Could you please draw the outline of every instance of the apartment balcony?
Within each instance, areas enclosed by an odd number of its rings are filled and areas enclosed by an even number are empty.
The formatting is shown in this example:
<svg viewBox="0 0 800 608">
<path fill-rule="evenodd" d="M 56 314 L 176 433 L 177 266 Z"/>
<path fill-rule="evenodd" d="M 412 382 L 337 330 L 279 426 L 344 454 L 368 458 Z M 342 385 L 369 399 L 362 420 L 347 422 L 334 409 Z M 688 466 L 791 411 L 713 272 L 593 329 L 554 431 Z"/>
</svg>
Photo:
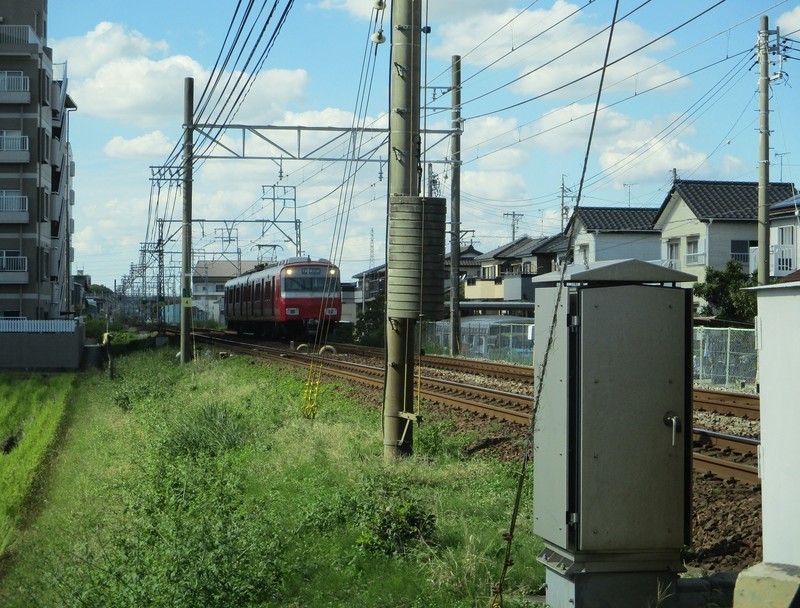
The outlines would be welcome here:
<svg viewBox="0 0 800 608">
<path fill-rule="evenodd" d="M 28 259 L 24 256 L 10 256 L 6 257 L 0 257 L 0 284 L 28 284 L 29 280 L 28 267 Z"/>
<path fill-rule="evenodd" d="M 0 163 L 17 163 L 26 164 L 30 162 L 29 139 L 27 136 L 0 136 Z"/>
<path fill-rule="evenodd" d="M 42 48 L 42 42 L 36 34 L 31 26 L 23 25 L 0 25 L 0 54 L 7 54 L 12 53 L 15 47 L 26 47 L 32 45 Z"/>
<path fill-rule="evenodd" d="M 0 196 L 0 224 L 27 224 L 29 221 L 28 197 L 20 195 L 18 196 Z"/>
<path fill-rule="evenodd" d="M 31 100 L 30 89 L 30 80 L 27 76 L 21 75 L 9 75 L 0 71 L 0 104 L 29 104 Z"/>
</svg>

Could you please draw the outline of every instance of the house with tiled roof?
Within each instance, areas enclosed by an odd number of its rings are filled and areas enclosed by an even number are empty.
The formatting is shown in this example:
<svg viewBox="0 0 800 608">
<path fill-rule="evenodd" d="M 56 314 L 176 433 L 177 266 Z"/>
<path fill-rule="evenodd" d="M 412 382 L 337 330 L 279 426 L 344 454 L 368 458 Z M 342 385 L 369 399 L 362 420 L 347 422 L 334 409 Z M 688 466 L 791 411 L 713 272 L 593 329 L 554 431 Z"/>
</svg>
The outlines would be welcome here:
<svg viewBox="0 0 800 608">
<path fill-rule="evenodd" d="M 798 243 L 798 230 L 800 219 L 800 194 L 772 205 L 769 212 L 770 230 L 770 276 L 785 278 L 798 270 L 798 260 L 800 256 L 800 243 Z"/>
<path fill-rule="evenodd" d="M 706 266 L 722 269 L 730 258 L 740 262 L 745 270 L 751 272 L 755 268 L 754 257 L 750 252 L 758 246 L 758 182 L 748 182 L 685 180 L 676 179 L 658 212 L 653 226 L 661 232 L 661 260 L 665 265 L 697 276 L 698 282 L 704 282 Z M 786 200 L 798 194 L 792 183 L 771 183 L 769 188 L 768 205 Z"/>
<path fill-rule="evenodd" d="M 534 275 L 552 271 L 557 263 L 558 259 L 566 253 L 566 238 L 562 235 L 535 238 L 523 236 L 475 258 L 475 262 L 480 263 L 480 275 L 468 280 L 465 287 L 465 300 L 493 301 L 533 301 L 533 287 L 530 279 Z"/>
<path fill-rule="evenodd" d="M 582 207 L 578 206 L 568 222 L 566 233 L 572 235 L 573 243 L 573 259 L 575 263 L 589 264 L 599 261 L 631 258 L 646 261 L 658 260 L 660 256 L 660 233 L 653 225 L 659 208 L 633 207 Z"/>
<path fill-rule="evenodd" d="M 378 294 L 385 289 L 386 281 L 386 265 L 382 264 L 366 270 L 352 276 L 358 282 L 355 291 L 355 301 L 359 311 L 363 310 L 364 306 L 375 299 Z M 475 259 L 483 253 L 470 244 L 461 247 L 459 255 L 459 275 L 464 282 L 480 274 L 480 263 Z M 451 256 L 448 250 L 444 258 L 445 267 L 445 293 L 450 290 L 450 278 Z"/>
</svg>

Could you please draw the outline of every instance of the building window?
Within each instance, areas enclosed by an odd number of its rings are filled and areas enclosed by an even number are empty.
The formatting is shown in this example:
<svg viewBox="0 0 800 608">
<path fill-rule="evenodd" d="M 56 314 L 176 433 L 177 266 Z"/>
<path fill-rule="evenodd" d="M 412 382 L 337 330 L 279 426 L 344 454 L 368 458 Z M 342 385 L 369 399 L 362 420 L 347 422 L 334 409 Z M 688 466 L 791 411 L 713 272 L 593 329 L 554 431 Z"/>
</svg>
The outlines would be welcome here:
<svg viewBox="0 0 800 608">
<path fill-rule="evenodd" d="M 577 262 L 584 265 L 584 266 L 588 266 L 589 258 L 589 244 L 581 244 L 578 249 Z"/>
<path fill-rule="evenodd" d="M 225 291 L 225 285 L 223 284 L 216 284 L 215 287 L 215 292 L 217 293 L 221 293 Z"/>
<path fill-rule="evenodd" d="M 775 260 L 777 272 L 790 272 L 796 270 L 795 252 L 796 254 L 795 243 L 795 226 L 783 226 L 778 228 Z"/>
<path fill-rule="evenodd" d="M 759 246 L 757 240 L 731 240 L 731 258 L 741 263 L 745 269 L 749 268 L 750 252 L 750 248 Z"/>
<path fill-rule="evenodd" d="M 667 265 L 669 268 L 678 269 L 680 268 L 680 241 L 676 239 L 667 242 Z"/>
<path fill-rule="evenodd" d="M 695 236 L 696 237 L 688 237 L 686 245 L 687 252 L 686 255 L 686 265 L 695 265 L 704 264 L 705 260 L 704 252 L 700 248 L 700 238 Z"/>
<path fill-rule="evenodd" d="M 492 279 L 496 278 L 496 266 L 484 266 L 481 270 L 483 279 Z"/>
</svg>

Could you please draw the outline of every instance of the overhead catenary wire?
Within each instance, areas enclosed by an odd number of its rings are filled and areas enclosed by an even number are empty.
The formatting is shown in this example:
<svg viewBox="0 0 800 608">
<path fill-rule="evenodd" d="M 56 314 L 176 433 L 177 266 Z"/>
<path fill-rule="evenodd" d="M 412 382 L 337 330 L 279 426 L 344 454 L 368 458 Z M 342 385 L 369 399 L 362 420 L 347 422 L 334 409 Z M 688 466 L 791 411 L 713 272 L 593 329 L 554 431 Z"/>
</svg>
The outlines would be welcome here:
<svg viewBox="0 0 800 608">
<path fill-rule="evenodd" d="M 559 305 L 564 289 L 559 286 L 553 313 L 549 328 L 549 338 L 543 354 L 542 362 L 536 371 L 537 378 L 530 423 L 525 444 L 525 449 L 518 482 L 516 496 L 508 532 L 504 535 L 506 543 L 505 557 L 499 581 L 493 589 L 493 599 L 492 606 L 498 608 L 502 607 L 502 594 L 508 570 L 513 563 L 511 559 L 511 552 L 517 517 L 522 499 L 525 477 L 533 446 L 533 438 L 536 428 L 538 407 L 542 393 L 542 385 L 548 365 L 549 356 L 554 344 Z M 575 204 L 576 210 L 580 203 L 585 176 L 587 169 L 602 91 L 611 48 L 619 4 L 619 0 L 615 0 L 615 5 L 599 82 L 595 104 L 595 111 L 588 136 L 580 182 Z M 570 257 L 565 254 L 561 267 L 561 278 L 559 285 L 563 283 Z M 567 251 L 571 251 L 574 231 L 568 237 Z"/>
</svg>

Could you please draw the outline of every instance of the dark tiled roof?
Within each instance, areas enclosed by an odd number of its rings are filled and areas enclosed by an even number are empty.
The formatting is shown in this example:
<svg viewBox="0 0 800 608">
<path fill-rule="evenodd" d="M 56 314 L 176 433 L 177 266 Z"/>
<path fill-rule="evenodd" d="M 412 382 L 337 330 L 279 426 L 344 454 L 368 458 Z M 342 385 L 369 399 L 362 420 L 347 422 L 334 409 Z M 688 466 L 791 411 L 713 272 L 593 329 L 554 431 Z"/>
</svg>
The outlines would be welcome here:
<svg viewBox="0 0 800 608">
<path fill-rule="evenodd" d="M 677 193 L 700 220 L 756 221 L 758 217 L 758 182 L 708 181 L 676 180 L 662 207 L 662 211 L 673 193 Z M 792 183 L 771 183 L 769 189 L 768 204 L 773 204 L 793 197 L 797 193 Z"/>
<path fill-rule="evenodd" d="M 539 239 L 535 239 L 525 236 L 517 239 L 508 244 L 503 245 L 477 257 L 475 259 L 481 261 L 487 261 L 495 259 L 506 259 L 518 257 L 526 254 Z M 521 251 L 526 253 L 520 253 Z"/>
<path fill-rule="evenodd" d="M 641 207 L 635 208 L 609 207 L 578 207 L 575 213 L 588 232 L 631 232 L 654 231 L 653 224 L 659 210 L 658 208 L 645 208 Z"/>
<path fill-rule="evenodd" d="M 558 253 L 565 252 L 568 245 L 568 238 L 563 234 L 560 234 L 548 237 L 537 243 L 532 252 L 535 254 Z"/>
</svg>

